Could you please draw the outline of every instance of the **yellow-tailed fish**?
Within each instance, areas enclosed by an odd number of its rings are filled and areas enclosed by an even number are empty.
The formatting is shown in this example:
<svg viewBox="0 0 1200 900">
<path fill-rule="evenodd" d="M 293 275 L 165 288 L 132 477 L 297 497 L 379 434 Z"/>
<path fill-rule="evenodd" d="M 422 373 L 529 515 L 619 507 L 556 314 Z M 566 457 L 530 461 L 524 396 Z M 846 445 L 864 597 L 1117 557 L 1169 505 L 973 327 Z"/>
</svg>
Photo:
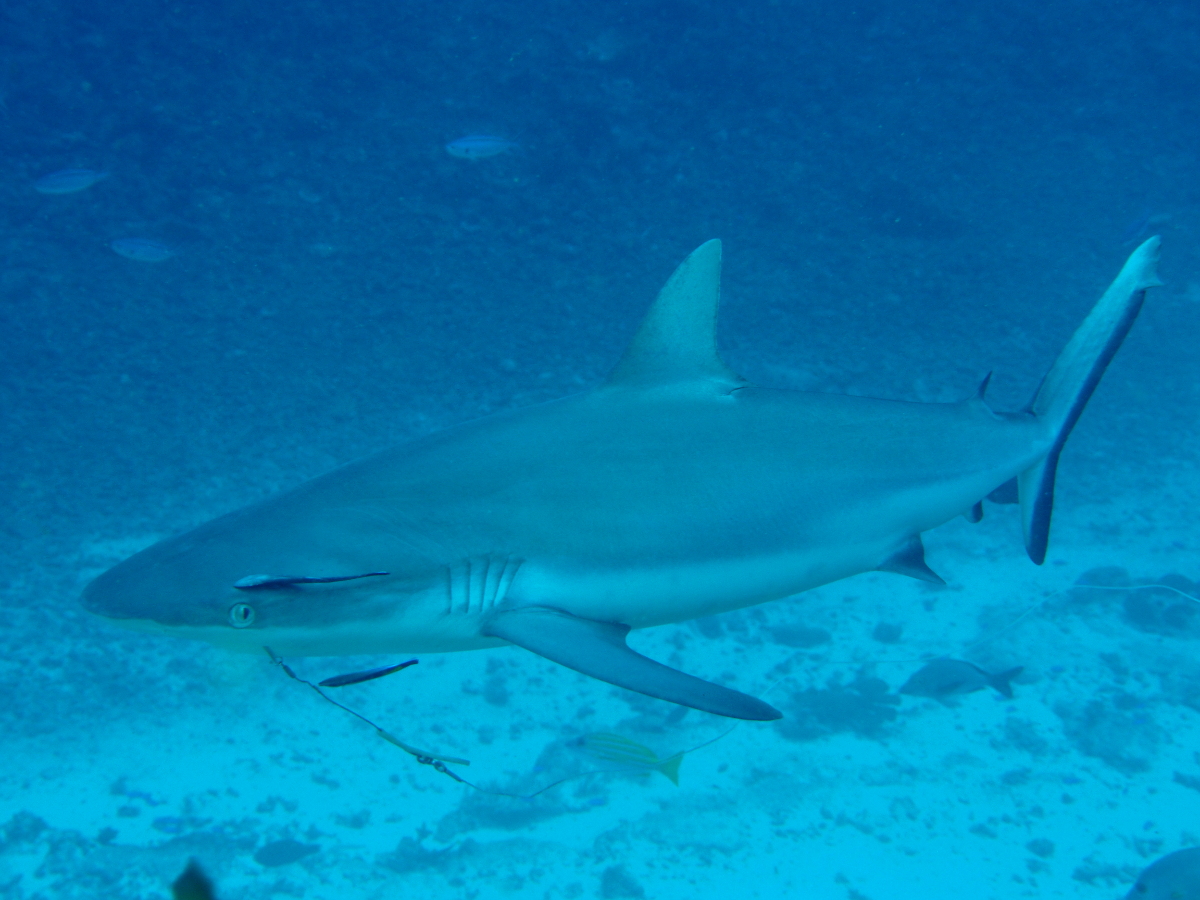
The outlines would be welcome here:
<svg viewBox="0 0 1200 900">
<path fill-rule="evenodd" d="M 578 744 L 583 750 L 597 759 L 622 765 L 634 770 L 643 772 L 658 771 L 675 785 L 679 785 L 679 767 L 684 755 L 682 751 L 662 760 L 649 748 L 628 738 L 613 733 L 593 733 L 584 736 L 578 740 Z"/>
</svg>

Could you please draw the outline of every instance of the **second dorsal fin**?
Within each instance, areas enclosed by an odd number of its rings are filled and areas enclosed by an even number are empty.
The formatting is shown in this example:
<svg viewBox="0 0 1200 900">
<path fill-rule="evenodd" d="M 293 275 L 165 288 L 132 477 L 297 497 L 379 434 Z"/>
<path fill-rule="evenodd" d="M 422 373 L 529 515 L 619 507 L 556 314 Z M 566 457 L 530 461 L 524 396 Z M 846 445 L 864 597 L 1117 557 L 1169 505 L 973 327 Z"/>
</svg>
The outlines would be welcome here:
<svg viewBox="0 0 1200 900">
<path fill-rule="evenodd" d="M 714 382 L 729 388 L 745 382 L 727 367 L 718 354 L 716 340 L 716 323 L 720 292 L 721 244 L 720 240 L 710 240 L 695 250 L 680 264 L 658 295 L 621 360 L 606 382 L 608 386 L 649 388 L 668 384 Z"/>
<path fill-rule="evenodd" d="M 925 561 L 923 544 L 919 535 L 913 535 L 905 544 L 883 563 L 877 567 L 877 571 L 884 571 L 904 575 L 939 585 L 945 585 L 944 579 L 931 569 Z"/>
</svg>

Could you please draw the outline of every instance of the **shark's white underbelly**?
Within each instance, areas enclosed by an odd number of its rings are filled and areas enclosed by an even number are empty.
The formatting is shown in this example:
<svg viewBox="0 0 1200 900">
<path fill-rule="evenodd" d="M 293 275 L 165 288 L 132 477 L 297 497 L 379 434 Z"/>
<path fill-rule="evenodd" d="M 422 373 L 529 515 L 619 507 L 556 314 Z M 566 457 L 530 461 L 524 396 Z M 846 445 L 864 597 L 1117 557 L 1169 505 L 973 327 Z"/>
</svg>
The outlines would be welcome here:
<svg viewBox="0 0 1200 900">
<path fill-rule="evenodd" d="M 684 621 L 785 597 L 875 567 L 887 554 L 887 546 L 858 544 L 804 549 L 778 554 L 664 564 L 648 567 L 601 570 L 529 563 L 522 567 L 506 599 L 505 606 L 545 606 L 560 609 L 582 618 L 623 623 L 638 628 Z"/>
</svg>

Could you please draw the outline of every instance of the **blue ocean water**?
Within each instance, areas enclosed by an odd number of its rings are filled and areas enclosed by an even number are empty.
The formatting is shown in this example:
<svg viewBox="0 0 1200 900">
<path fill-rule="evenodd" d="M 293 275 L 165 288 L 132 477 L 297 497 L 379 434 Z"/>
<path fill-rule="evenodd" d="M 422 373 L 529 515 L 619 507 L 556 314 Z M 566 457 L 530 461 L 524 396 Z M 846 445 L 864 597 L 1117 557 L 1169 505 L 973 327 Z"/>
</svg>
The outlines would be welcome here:
<svg viewBox="0 0 1200 900">
<path fill-rule="evenodd" d="M 1037 897 L 1117 898 L 1156 857 L 1199 843 L 1200 681 L 1196 537 L 1200 295 L 1200 9 L 1189 3 L 726 2 L 185 4 L 142 0 L 107 6 L 14 0 L 0 8 L 0 312 L 0 684 L 0 897 L 163 898 L 190 857 L 212 876 L 219 898 L 761 897 L 872 898 Z M 1163 277 L 1066 447 L 1047 565 L 1025 560 L 1016 510 L 990 504 L 982 524 L 951 523 L 925 537 L 942 588 L 875 572 L 757 608 L 650 630 L 634 638 L 643 653 L 767 699 L 786 713 L 781 723 L 738 726 L 584 678 L 516 648 L 430 657 L 385 679 L 344 688 L 338 699 L 409 744 L 472 761 L 452 770 L 489 790 L 524 795 L 572 779 L 527 801 L 478 792 L 415 760 L 262 659 L 113 628 L 79 607 L 80 590 L 94 576 L 140 548 L 373 451 L 482 415 L 548 400 L 600 384 L 673 267 L 703 240 L 722 237 L 725 250 L 720 346 L 733 368 L 762 385 L 935 402 L 966 398 L 989 370 L 993 406 L 1017 410 L 1138 239 L 1163 235 Z M 1011 701 L 988 689 L 943 703 L 896 692 L 927 657 L 962 656 L 992 672 L 1023 665 Z M 678 786 L 646 769 L 601 775 L 581 738 L 616 733 L 665 759 L 684 750 Z M 403 660 L 287 660 L 309 680 Z M 77 190 L 47 194 L 35 185 L 67 169 L 109 174 Z M 448 152 L 463 137 L 486 153 Z"/>
</svg>

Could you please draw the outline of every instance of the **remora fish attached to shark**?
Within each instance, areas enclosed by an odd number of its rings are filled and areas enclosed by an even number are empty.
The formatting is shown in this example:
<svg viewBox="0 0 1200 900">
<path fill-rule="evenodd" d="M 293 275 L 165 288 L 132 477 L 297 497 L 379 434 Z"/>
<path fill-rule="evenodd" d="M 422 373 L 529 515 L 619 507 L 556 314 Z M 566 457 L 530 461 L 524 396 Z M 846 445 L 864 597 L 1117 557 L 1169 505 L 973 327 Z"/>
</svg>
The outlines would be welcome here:
<svg viewBox="0 0 1200 900">
<path fill-rule="evenodd" d="M 865 571 L 883 570 L 939 581 L 925 563 L 919 534 L 978 506 L 989 493 L 1018 495 L 1029 556 L 1041 564 L 1048 539 L 1056 464 L 1064 442 L 1156 279 L 1157 237 L 1140 245 L 1047 373 L 1029 407 L 1015 414 L 995 414 L 979 394 L 958 404 L 926 404 L 757 387 L 728 370 L 715 348 L 721 245 L 711 240 L 692 253 L 673 273 L 608 381 L 587 393 L 463 424 L 344 467 L 288 492 L 152 546 L 95 579 L 82 596 L 87 609 L 130 627 L 200 639 L 235 649 L 309 655 L 453 651 L 512 644 L 614 685 L 716 714 L 752 720 L 776 719 L 780 714 L 761 700 L 656 663 L 625 645 L 628 630 L 681 621 L 777 599 Z"/>
</svg>

